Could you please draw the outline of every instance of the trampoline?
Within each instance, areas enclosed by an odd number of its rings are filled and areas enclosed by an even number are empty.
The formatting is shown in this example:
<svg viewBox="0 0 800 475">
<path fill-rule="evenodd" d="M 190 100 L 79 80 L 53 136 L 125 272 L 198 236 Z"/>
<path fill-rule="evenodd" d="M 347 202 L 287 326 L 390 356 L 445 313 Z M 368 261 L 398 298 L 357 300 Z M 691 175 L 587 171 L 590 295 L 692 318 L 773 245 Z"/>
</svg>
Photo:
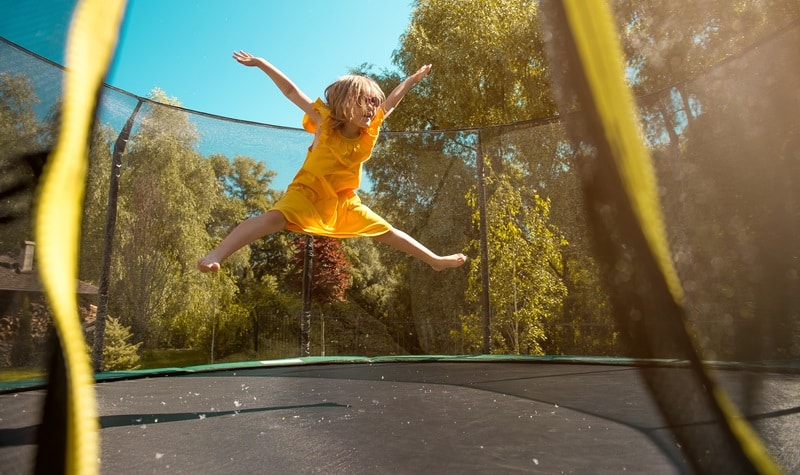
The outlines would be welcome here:
<svg viewBox="0 0 800 475">
<path fill-rule="evenodd" d="M 689 472 L 689 467 L 640 375 L 647 370 L 665 377 L 690 370 L 676 362 L 507 358 L 500 357 L 387 359 L 330 359 L 267 362 L 230 369 L 189 369 L 154 377 L 101 382 L 97 386 L 103 472 L 110 473 L 627 473 L 669 474 Z M 34 446 L 39 414 L 30 407 L 41 407 L 42 391 L 2 396 L 2 458 L 23 473 Z M 797 377 L 770 373 L 763 380 L 775 398 L 763 402 L 757 413 L 747 414 L 766 433 L 799 433 L 800 413 L 795 403 L 800 383 Z M 720 380 L 734 395 L 741 386 L 742 370 L 719 369 Z M 686 420 L 685 425 L 710 424 L 707 420 Z"/>
<path fill-rule="evenodd" d="M 461 243 L 470 253 L 470 265 L 443 277 L 369 248 L 350 248 L 365 264 L 355 305 L 330 305 L 312 320 L 310 306 L 294 307 L 271 294 L 275 276 L 254 283 L 247 278 L 266 258 L 205 280 L 175 261 L 139 282 L 165 291 L 155 299 L 133 296 L 131 263 L 159 260 L 135 245 L 156 233 L 143 218 L 159 205 L 147 178 L 171 173 L 147 167 L 157 162 L 215 167 L 244 155 L 262 163 L 299 162 L 308 141 L 303 131 L 213 116 L 103 85 L 126 8 L 123 0 L 76 1 L 66 65 L 55 64 L 6 38 L 0 38 L 0 90 L 37 99 L 15 103 L 0 95 L 0 125 L 53 121 L 58 127 L 37 129 L 39 136 L 20 136 L 26 127 L 1 127 L 0 232 L 19 240 L 26 225 L 36 230 L 37 277 L 28 261 L 1 256 L 0 370 L 16 371 L 27 344 L 47 349 L 45 377 L 10 377 L 0 381 L 0 473 L 647 473 L 800 473 L 800 240 L 800 186 L 800 78 L 800 8 L 792 1 L 772 3 L 741 18 L 720 0 L 691 3 L 710 20 L 687 37 L 681 36 L 675 9 L 658 2 L 520 1 L 534 11 L 536 56 L 524 62 L 530 69 L 547 60 L 554 115 L 464 128 L 384 131 L 372 159 L 370 205 L 428 243 Z M 210 350 L 210 364 L 96 372 L 87 350 L 87 299 L 99 294 L 102 319 L 115 313 L 135 327 L 159 297 L 172 305 L 152 327 L 133 328 L 137 335 L 160 330 L 160 341 Z M 86 252 L 98 258 L 103 224 L 118 244 L 106 244 L 97 289 L 83 280 L 73 289 Z M 672 70 L 687 44 L 708 46 L 681 75 Z M 368 287 L 377 266 L 391 271 L 393 295 Z M 31 314 L 53 317 L 52 338 L 40 342 Z M 518 107 L 535 77 L 510 78 Z M 491 232 L 513 224 L 524 238 L 503 241 Z M 208 212 L 204 238 L 210 242 L 223 226 Z M 215 357 L 235 349 L 252 356 L 221 363 Z M 175 130 L 186 133 L 172 142 L 147 141 Z M 31 25 L 23 16 L 0 25 L 25 30 Z M 179 306 L 185 294 L 203 294 L 208 300 Z M 46 295 L 46 311 L 28 302 L 32 294 Z M 730 42 L 703 43 L 720 32 L 732 34 Z M 433 4 L 415 2 L 415 22 Z M 111 226 L 118 208 L 124 230 Z M 230 303 L 244 290 L 256 297 Z M 742 32 L 740 21 L 751 21 L 752 31 Z M 275 248 L 257 250 L 275 258 Z"/>
</svg>

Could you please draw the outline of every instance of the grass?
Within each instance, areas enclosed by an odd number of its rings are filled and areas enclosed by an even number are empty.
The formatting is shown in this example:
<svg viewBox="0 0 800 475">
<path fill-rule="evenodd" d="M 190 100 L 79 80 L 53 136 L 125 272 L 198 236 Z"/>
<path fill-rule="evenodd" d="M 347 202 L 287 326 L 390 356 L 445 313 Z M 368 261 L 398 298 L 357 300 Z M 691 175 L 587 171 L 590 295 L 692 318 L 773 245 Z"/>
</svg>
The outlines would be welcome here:
<svg viewBox="0 0 800 475">
<path fill-rule="evenodd" d="M 194 349 L 155 349 L 153 350 L 145 350 L 141 359 L 142 369 L 148 369 L 184 367 L 208 364 L 210 363 L 210 355 L 200 350 Z M 277 342 L 267 341 L 263 350 L 257 355 L 252 351 L 240 353 L 217 359 L 217 363 L 281 358 L 297 354 L 296 343 Z M 30 368 L 6 368 L 0 369 L 0 382 L 19 381 L 46 377 L 46 372 L 44 368 L 28 367 Z"/>
<path fill-rule="evenodd" d="M 147 369 L 171 367 L 182 367 L 206 364 L 208 363 L 208 356 L 201 351 L 192 349 L 182 350 L 169 349 L 167 350 L 145 350 L 142 359 L 142 368 Z M 0 369 L 0 382 L 21 381 L 38 378 L 44 378 L 48 375 L 44 368 L 28 367 L 22 368 L 6 368 Z"/>
<path fill-rule="evenodd" d="M 0 382 L 13 381 L 19 381 L 38 378 L 43 378 L 47 375 L 43 368 L 5 368 L 0 370 Z"/>
<path fill-rule="evenodd" d="M 177 367 L 182 367 L 207 364 L 209 361 L 209 356 L 200 350 L 192 349 L 157 349 L 153 350 L 145 350 L 142 357 L 142 368 L 147 369 Z"/>
</svg>

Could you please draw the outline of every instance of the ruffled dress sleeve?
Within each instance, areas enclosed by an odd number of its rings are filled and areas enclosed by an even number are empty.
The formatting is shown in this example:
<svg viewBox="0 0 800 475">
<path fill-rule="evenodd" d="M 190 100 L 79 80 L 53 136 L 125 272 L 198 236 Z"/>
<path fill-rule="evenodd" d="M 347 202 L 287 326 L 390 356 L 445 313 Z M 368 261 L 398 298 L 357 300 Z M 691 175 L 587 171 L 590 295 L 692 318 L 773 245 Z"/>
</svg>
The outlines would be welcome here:
<svg viewBox="0 0 800 475">
<path fill-rule="evenodd" d="M 322 124 L 326 123 L 330 115 L 330 110 L 327 106 L 321 99 L 322 98 L 317 98 L 311 107 L 321 116 Z M 302 121 L 302 125 L 304 129 L 308 132 L 313 133 L 317 133 L 318 129 L 317 124 L 312 120 L 308 114 L 304 114 Z"/>
</svg>

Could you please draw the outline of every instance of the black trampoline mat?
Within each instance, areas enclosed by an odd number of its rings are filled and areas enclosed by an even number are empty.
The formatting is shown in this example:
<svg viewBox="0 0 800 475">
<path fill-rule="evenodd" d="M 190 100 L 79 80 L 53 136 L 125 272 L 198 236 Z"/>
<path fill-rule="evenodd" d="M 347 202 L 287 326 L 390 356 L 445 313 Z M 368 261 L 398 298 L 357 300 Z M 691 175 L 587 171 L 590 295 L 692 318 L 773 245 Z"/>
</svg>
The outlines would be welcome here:
<svg viewBox="0 0 800 475">
<path fill-rule="evenodd" d="M 638 368 L 624 365 L 492 362 L 435 362 L 334 364 L 243 369 L 101 383 L 96 385 L 101 429 L 101 469 L 103 473 L 549 473 L 601 474 L 636 473 L 659 474 L 688 472 L 670 432 L 650 398 Z M 1 473 L 29 473 L 43 391 L 30 391 L 0 396 Z M 782 430 L 800 428 L 798 412 L 781 406 L 800 389 L 797 376 L 777 380 L 778 397 L 760 422 L 780 420 Z M 680 368 L 662 368 L 658 371 L 687 371 Z"/>
</svg>

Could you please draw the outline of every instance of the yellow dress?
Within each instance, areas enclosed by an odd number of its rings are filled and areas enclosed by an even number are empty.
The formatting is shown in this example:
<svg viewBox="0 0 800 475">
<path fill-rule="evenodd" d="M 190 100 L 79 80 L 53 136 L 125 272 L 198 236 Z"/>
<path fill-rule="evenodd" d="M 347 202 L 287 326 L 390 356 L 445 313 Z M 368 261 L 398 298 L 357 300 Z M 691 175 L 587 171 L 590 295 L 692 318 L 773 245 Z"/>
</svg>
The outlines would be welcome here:
<svg viewBox="0 0 800 475">
<path fill-rule="evenodd" d="M 308 234 L 340 238 L 362 236 L 378 236 L 392 229 L 391 225 L 363 204 L 354 191 L 360 186 L 363 163 L 370 157 L 384 119 L 384 112 L 380 107 L 368 128 L 363 128 L 359 137 L 350 140 L 330 127 L 330 110 L 319 97 L 312 107 L 322 116 L 321 129 L 316 146 L 309 147 L 305 161 L 284 195 L 272 208 L 282 213 L 287 222 L 286 229 Z M 316 124 L 306 115 L 303 119 L 303 126 L 308 132 L 317 133 Z"/>
</svg>

